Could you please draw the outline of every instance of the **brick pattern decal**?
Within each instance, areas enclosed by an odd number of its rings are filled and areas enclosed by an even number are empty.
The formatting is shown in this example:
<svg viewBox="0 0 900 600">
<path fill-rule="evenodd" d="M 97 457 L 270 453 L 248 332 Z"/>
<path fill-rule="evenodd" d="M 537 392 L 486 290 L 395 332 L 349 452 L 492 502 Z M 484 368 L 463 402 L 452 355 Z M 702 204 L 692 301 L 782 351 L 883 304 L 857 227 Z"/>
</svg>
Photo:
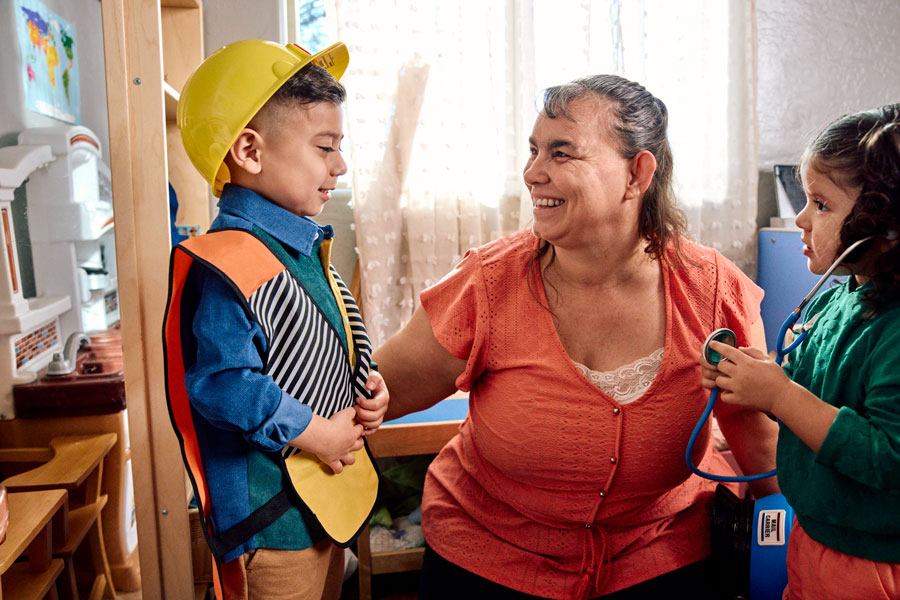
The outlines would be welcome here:
<svg viewBox="0 0 900 600">
<path fill-rule="evenodd" d="M 14 340 L 15 347 L 16 369 L 20 368 L 28 362 L 47 351 L 54 346 L 58 345 L 58 335 L 56 321 L 51 321 L 38 327 Z"/>
</svg>

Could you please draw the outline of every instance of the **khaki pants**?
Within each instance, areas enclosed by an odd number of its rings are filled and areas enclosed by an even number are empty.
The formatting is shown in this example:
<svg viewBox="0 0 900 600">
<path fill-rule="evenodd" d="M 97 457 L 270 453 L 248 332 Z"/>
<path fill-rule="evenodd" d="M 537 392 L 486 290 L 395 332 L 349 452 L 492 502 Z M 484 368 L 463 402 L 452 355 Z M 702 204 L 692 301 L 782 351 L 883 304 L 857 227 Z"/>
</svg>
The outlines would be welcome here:
<svg viewBox="0 0 900 600">
<path fill-rule="evenodd" d="M 344 564 L 344 551 L 327 539 L 310 548 L 302 550 L 257 549 L 244 554 L 236 560 L 243 574 L 243 587 L 227 597 L 242 600 L 336 600 L 340 598 Z"/>
</svg>

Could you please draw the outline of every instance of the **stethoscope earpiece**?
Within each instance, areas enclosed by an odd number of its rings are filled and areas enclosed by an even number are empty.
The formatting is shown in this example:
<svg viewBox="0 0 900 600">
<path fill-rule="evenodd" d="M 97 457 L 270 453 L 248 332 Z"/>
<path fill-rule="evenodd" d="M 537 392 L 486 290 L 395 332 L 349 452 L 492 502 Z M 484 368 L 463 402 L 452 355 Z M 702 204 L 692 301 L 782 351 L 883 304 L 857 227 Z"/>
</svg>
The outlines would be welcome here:
<svg viewBox="0 0 900 600">
<path fill-rule="evenodd" d="M 714 366 L 718 365 L 725 358 L 719 353 L 709 347 L 710 342 L 715 341 L 736 347 L 737 342 L 735 333 L 731 330 L 726 328 L 721 328 L 712 332 L 705 341 L 702 348 L 702 352 L 705 359 L 708 363 Z"/>
</svg>

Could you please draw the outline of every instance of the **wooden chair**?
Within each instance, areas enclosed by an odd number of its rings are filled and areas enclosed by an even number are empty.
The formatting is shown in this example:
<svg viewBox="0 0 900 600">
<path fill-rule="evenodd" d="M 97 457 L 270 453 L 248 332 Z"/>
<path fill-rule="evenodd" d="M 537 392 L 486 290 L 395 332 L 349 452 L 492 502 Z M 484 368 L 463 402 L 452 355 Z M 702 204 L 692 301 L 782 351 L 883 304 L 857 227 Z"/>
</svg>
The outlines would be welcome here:
<svg viewBox="0 0 900 600">
<path fill-rule="evenodd" d="M 52 555 L 62 560 L 64 565 L 65 597 L 80 600 L 74 557 L 76 551 L 86 538 L 93 572 L 93 577 L 88 598 L 92 600 L 116 597 L 103 539 L 101 512 L 107 501 L 107 496 L 101 493 L 103 460 L 118 439 L 114 432 L 96 435 L 56 437 L 50 441 L 50 448 L 12 449 L 0 449 L 0 462 L 6 465 L 44 463 L 36 467 L 8 478 L 0 482 L 11 492 L 24 492 L 60 489 L 68 491 L 69 503 L 53 540 Z"/>
<path fill-rule="evenodd" d="M 8 494 L 6 488 L 0 485 L 0 545 L 5 541 L 9 522 L 9 515 Z"/>
<path fill-rule="evenodd" d="M 57 599 L 56 581 L 63 569 L 63 559 L 50 557 L 53 535 L 52 518 L 65 507 L 67 493 L 62 489 L 46 491 L 17 493 L 9 493 L 7 497 L 10 517 L 6 540 L 0 546 L 0 600 L 40 600 L 44 598 Z M 21 556 L 27 556 L 29 560 L 16 562 Z"/>
</svg>

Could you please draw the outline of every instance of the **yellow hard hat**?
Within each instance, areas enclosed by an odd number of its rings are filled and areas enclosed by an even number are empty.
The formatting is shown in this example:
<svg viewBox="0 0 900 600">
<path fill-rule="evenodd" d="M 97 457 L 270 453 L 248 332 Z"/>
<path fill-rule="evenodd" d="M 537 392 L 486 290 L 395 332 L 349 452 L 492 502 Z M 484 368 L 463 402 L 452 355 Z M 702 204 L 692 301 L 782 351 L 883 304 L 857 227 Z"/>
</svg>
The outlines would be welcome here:
<svg viewBox="0 0 900 600">
<path fill-rule="evenodd" d="M 349 56 L 345 44 L 338 42 L 315 54 L 311 54 L 295 44 L 282 45 L 262 40 L 244 40 L 224 46 L 210 55 L 188 78 L 181 93 L 177 110 L 177 123 L 185 149 L 190 160 L 212 187 L 213 195 L 220 196 L 225 183 L 230 182 L 230 173 L 223 161 L 229 149 L 245 126 L 285 82 L 307 64 L 312 63 L 324 68 L 336 79 L 340 79 L 347 67 Z"/>
</svg>

